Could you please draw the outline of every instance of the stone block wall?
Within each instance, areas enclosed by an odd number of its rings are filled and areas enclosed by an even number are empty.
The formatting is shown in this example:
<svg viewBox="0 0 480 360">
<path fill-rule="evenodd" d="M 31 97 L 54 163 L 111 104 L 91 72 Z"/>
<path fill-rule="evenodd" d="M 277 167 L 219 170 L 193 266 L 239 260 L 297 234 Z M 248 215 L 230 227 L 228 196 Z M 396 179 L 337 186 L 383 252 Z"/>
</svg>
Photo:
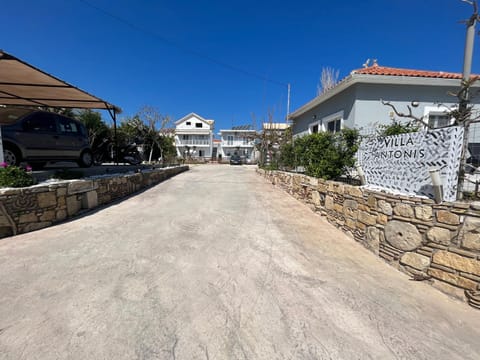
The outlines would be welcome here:
<svg viewBox="0 0 480 360">
<path fill-rule="evenodd" d="M 298 199 L 306 203 L 315 211 L 397 269 L 408 274 L 415 280 L 427 281 L 440 290 L 465 301 L 474 307 L 480 309 L 480 205 L 459 202 L 435 204 L 433 200 L 414 197 L 387 194 L 337 182 L 321 180 L 303 175 L 277 171 L 267 171 L 259 169 L 260 174 Z"/>
<path fill-rule="evenodd" d="M 90 209 L 109 203 L 160 182 L 184 171 L 188 170 L 188 166 L 179 166 L 172 168 L 160 169 L 132 174 L 124 174 L 90 180 L 78 180 L 61 182 L 53 184 L 14 189 L 0 189 L 0 238 L 28 232 L 46 227 L 71 217 L 83 210 Z"/>
</svg>

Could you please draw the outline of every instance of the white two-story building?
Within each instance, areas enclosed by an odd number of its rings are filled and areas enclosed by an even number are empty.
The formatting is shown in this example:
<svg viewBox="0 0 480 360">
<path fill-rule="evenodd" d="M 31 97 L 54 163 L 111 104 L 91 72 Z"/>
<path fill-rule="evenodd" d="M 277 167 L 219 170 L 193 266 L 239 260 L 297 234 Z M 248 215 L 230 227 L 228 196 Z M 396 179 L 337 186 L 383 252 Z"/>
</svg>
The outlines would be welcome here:
<svg viewBox="0 0 480 360">
<path fill-rule="evenodd" d="M 175 144 L 177 151 L 177 156 L 187 158 L 210 160 L 212 157 L 214 120 L 207 120 L 195 113 L 191 113 L 175 122 L 176 127 L 175 132 Z"/>
<path fill-rule="evenodd" d="M 255 160 L 255 146 L 256 131 L 251 129 L 247 124 L 243 126 L 237 126 L 227 130 L 220 130 L 219 135 L 221 138 L 221 146 L 220 153 L 224 159 L 229 159 L 233 155 L 240 155 L 244 161 L 251 161 Z"/>
</svg>

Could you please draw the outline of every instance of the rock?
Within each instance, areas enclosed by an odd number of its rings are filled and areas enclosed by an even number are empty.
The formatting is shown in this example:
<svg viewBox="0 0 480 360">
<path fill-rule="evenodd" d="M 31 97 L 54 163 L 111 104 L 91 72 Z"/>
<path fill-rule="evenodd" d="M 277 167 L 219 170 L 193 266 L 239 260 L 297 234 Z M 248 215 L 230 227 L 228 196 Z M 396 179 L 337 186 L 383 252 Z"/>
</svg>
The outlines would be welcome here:
<svg viewBox="0 0 480 360">
<path fill-rule="evenodd" d="M 321 200 L 320 195 L 318 191 L 312 191 L 311 195 L 312 197 L 312 201 L 315 206 L 321 206 Z"/>
<path fill-rule="evenodd" d="M 368 198 L 367 202 L 369 207 L 373 209 L 377 208 L 376 207 L 376 201 L 377 203 L 375 196 L 371 195 L 369 195 Z"/>
<path fill-rule="evenodd" d="M 407 218 L 413 218 L 414 216 L 414 212 L 411 206 L 407 204 L 398 204 L 393 210 L 396 215 L 401 216 Z"/>
<path fill-rule="evenodd" d="M 467 258 L 457 254 L 444 250 L 440 250 L 433 254 L 433 262 L 437 264 L 441 265 L 461 271 L 472 274 L 480 276 L 480 261 L 475 259 Z"/>
<path fill-rule="evenodd" d="M 345 225 L 350 229 L 356 229 L 356 220 L 352 219 L 347 217 L 345 220 Z"/>
<path fill-rule="evenodd" d="M 377 207 L 378 211 L 379 211 L 386 215 L 392 215 L 393 212 L 391 204 L 387 202 L 384 200 L 379 200 L 377 204 Z"/>
<path fill-rule="evenodd" d="M 348 186 L 346 189 L 348 193 L 349 194 L 354 197 L 359 197 L 360 199 L 363 195 L 362 190 L 360 188 L 352 186 Z"/>
<path fill-rule="evenodd" d="M 375 225 L 376 223 L 376 216 L 372 215 L 367 212 L 363 211 L 359 211 L 358 214 L 358 221 L 359 221 L 367 225 Z"/>
<path fill-rule="evenodd" d="M 429 257 L 415 253 L 411 252 L 405 252 L 400 259 L 400 263 L 404 265 L 407 265 L 413 268 L 421 271 L 425 271 L 430 265 L 431 262 Z"/>
<path fill-rule="evenodd" d="M 74 196 L 68 196 L 66 200 L 67 206 L 67 212 L 69 216 L 71 216 L 77 213 L 81 208 L 81 201 L 78 200 L 76 195 L 72 195 Z"/>
<path fill-rule="evenodd" d="M 437 221 L 443 223 L 451 225 L 456 225 L 460 224 L 460 220 L 459 216 L 450 212 L 446 210 L 438 210 L 436 216 L 437 214 Z"/>
<path fill-rule="evenodd" d="M 51 222 L 38 222 L 34 223 L 31 223 L 27 224 L 23 227 L 22 232 L 28 232 L 38 230 L 47 227 L 51 225 Z"/>
<path fill-rule="evenodd" d="M 70 182 L 68 185 L 68 194 L 70 195 L 78 193 L 86 192 L 94 189 L 94 184 L 92 180 L 77 180 Z M 111 180 L 116 182 L 117 181 L 125 180 L 126 182 L 126 179 L 122 178 L 116 178 L 116 179 Z"/>
<path fill-rule="evenodd" d="M 432 219 L 433 212 L 431 207 L 429 206 L 419 206 L 415 207 L 415 214 L 416 218 L 421 220 L 428 221 Z"/>
<path fill-rule="evenodd" d="M 388 219 L 387 215 L 383 214 L 378 214 L 377 217 L 377 223 L 383 225 L 387 224 L 388 220 Z"/>
<path fill-rule="evenodd" d="M 429 241 L 437 243 L 448 246 L 451 242 L 451 234 L 450 230 L 443 228 L 437 227 L 433 227 L 428 230 L 426 234 L 427 238 Z"/>
<path fill-rule="evenodd" d="M 85 193 L 84 193 L 82 197 L 82 208 L 86 209 L 90 209 L 94 208 L 98 206 L 98 199 L 97 192 L 95 191 L 90 191 Z"/>
<path fill-rule="evenodd" d="M 419 247 L 422 243 L 422 237 L 417 228 L 413 225 L 409 223 L 394 220 L 389 222 L 385 225 L 385 237 L 387 242 L 394 247 L 400 250 L 407 251 L 411 251 Z"/>
<path fill-rule="evenodd" d="M 325 201 L 325 205 L 326 209 L 331 210 L 334 208 L 334 201 L 332 197 L 330 196 L 326 196 Z"/>
<path fill-rule="evenodd" d="M 44 211 L 44 212 L 40 217 L 40 221 L 51 221 L 55 220 L 55 215 L 56 217 L 55 210 L 46 210 L 48 211 Z"/>
<path fill-rule="evenodd" d="M 467 249 L 478 251 L 480 251 L 480 218 L 467 217 L 461 230 L 462 246 Z"/>
<path fill-rule="evenodd" d="M 43 208 L 54 207 L 57 205 L 57 201 L 56 192 L 54 191 L 50 191 L 48 192 L 38 193 L 37 196 L 37 200 L 39 208 Z"/>
<path fill-rule="evenodd" d="M 446 282 L 459 287 L 466 289 L 473 290 L 477 290 L 477 283 L 469 279 L 464 278 L 458 275 L 450 273 L 434 268 L 430 268 L 427 273 L 434 278 L 439 279 Z"/>
<path fill-rule="evenodd" d="M 463 247 L 471 250 L 480 251 L 480 234 L 476 233 L 468 233 L 466 234 L 465 234 L 463 239 L 462 244 Z"/>
<path fill-rule="evenodd" d="M 59 210 L 58 212 L 57 210 L 56 217 L 56 221 L 60 221 L 65 219 L 67 218 L 67 214 L 66 210 Z"/>
<path fill-rule="evenodd" d="M 38 221 L 38 219 L 35 213 L 31 212 L 33 213 L 31 213 L 20 215 L 19 220 L 19 224 L 28 223 L 33 223 Z"/>
<path fill-rule="evenodd" d="M 368 248 L 378 255 L 379 253 L 379 247 L 381 240 L 381 231 L 375 227 L 372 226 L 367 228 L 366 233 L 366 244 Z"/>
</svg>

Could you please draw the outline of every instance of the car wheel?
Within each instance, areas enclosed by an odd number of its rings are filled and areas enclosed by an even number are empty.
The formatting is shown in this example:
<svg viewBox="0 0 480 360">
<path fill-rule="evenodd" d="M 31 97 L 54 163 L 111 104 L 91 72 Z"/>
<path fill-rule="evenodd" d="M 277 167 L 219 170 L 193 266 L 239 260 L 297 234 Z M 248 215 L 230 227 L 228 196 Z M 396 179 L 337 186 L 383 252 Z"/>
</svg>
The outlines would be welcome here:
<svg viewBox="0 0 480 360">
<path fill-rule="evenodd" d="M 84 150 L 81 154 L 80 158 L 78 162 L 79 166 L 82 167 L 88 167 L 92 166 L 94 160 L 93 157 L 92 152 L 89 150 Z"/>
<path fill-rule="evenodd" d="M 20 163 L 22 159 L 21 158 L 20 151 L 14 147 L 10 145 L 6 145 L 3 150 L 4 160 L 5 163 L 10 166 L 18 166 Z"/>
</svg>

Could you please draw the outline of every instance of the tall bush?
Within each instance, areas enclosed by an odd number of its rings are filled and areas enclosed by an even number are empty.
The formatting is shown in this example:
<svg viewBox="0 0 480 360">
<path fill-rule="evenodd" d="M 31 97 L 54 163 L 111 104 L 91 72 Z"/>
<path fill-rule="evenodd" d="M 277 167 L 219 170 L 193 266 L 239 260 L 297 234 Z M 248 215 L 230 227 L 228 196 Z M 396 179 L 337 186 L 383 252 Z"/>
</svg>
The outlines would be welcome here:
<svg viewBox="0 0 480 360">
<path fill-rule="evenodd" d="M 355 155 L 358 149 L 359 135 L 357 130 L 345 129 L 335 134 L 327 132 L 316 133 L 301 137 L 295 140 L 293 144 L 289 143 L 281 147 L 281 158 L 283 167 L 292 168 L 296 166 L 303 166 L 306 174 L 310 176 L 327 179 L 334 179 L 344 174 L 348 168 L 355 166 Z"/>
</svg>

